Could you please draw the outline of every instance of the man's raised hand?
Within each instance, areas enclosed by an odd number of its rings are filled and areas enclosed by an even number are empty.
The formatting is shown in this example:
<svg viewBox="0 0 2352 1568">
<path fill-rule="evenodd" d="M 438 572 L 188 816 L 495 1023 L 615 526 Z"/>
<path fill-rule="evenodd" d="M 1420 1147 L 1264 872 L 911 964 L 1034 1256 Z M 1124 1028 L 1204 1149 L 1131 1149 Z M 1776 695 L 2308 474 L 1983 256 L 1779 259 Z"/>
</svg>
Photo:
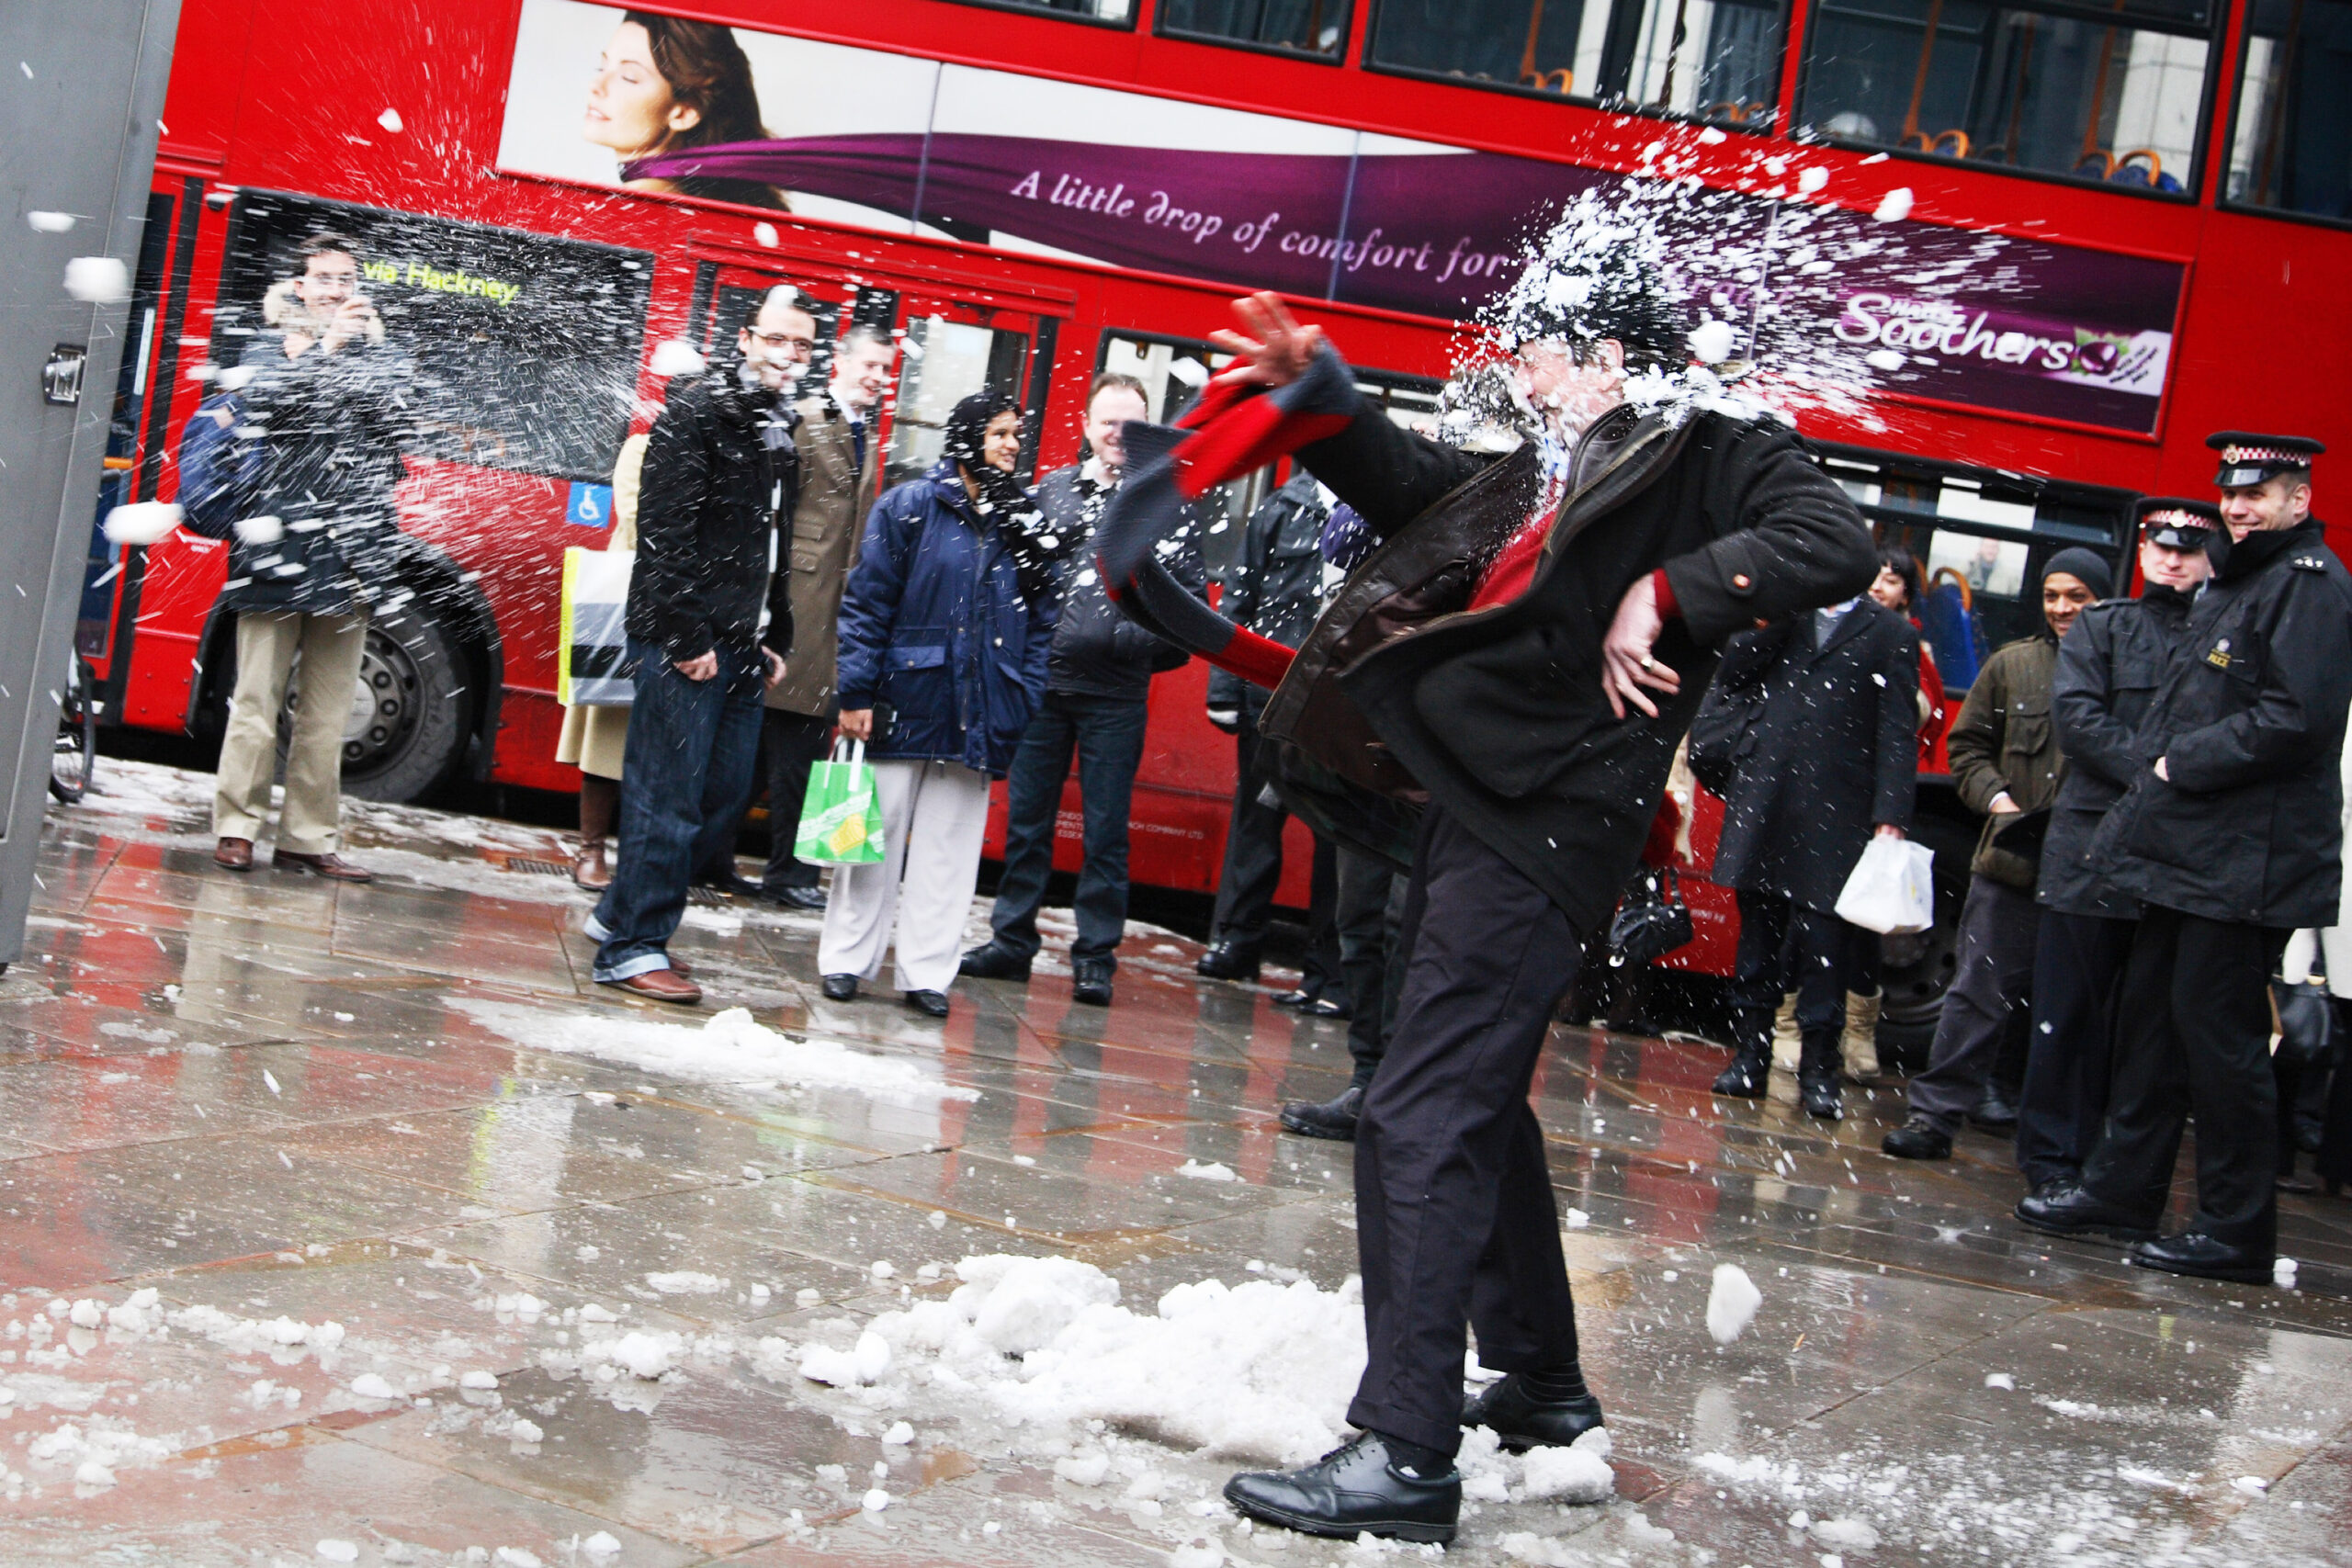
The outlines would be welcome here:
<svg viewBox="0 0 2352 1568">
<path fill-rule="evenodd" d="M 1220 330 L 1212 333 L 1212 344 L 1235 355 L 1235 362 L 1213 378 L 1215 384 L 1275 388 L 1289 384 L 1303 375 L 1325 340 L 1320 326 L 1299 324 L 1275 292 L 1262 291 L 1235 300 L 1234 312 L 1242 331 Z"/>
</svg>

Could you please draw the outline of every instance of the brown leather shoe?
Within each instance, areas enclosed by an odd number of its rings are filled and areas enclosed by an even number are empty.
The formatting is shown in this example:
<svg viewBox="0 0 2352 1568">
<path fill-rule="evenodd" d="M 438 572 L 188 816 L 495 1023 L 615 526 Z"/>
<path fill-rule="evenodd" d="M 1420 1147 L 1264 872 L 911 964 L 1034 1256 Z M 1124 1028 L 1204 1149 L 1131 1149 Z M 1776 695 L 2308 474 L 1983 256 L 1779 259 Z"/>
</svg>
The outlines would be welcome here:
<svg viewBox="0 0 2352 1568">
<path fill-rule="evenodd" d="M 272 863 L 274 868 L 305 870 L 329 879 L 350 883 L 367 883 L 372 881 L 373 873 L 345 861 L 334 853 L 312 854 L 300 853 L 280 849 L 274 852 Z"/>
<path fill-rule="evenodd" d="M 601 891 L 609 886 L 612 880 L 612 874 L 603 845 L 598 845 L 577 852 L 572 862 L 571 877 L 577 886 L 589 891 Z"/>
<path fill-rule="evenodd" d="M 701 987 L 681 976 L 673 969 L 655 969 L 619 980 L 599 982 L 649 999 L 684 1005 L 699 1004 L 703 995 Z"/>
<path fill-rule="evenodd" d="M 253 868 L 253 845 L 251 840 L 224 836 L 219 839 L 213 857 L 217 865 L 232 871 L 247 872 Z"/>
</svg>

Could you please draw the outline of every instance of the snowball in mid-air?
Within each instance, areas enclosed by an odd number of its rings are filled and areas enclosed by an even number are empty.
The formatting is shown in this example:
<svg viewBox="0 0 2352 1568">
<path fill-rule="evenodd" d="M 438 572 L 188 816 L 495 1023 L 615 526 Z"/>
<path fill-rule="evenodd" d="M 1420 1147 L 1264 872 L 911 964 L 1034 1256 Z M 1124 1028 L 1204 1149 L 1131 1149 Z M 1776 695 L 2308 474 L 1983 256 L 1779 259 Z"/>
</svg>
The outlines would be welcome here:
<svg viewBox="0 0 2352 1568">
<path fill-rule="evenodd" d="M 104 536 L 113 544 L 128 547 L 151 546 L 168 536 L 180 524 L 183 510 L 175 503 L 151 502 L 126 503 L 110 509 L 103 524 Z"/>
<path fill-rule="evenodd" d="M 387 107 L 378 118 L 377 122 L 385 131 L 398 133 L 403 130 L 404 125 L 401 118 L 396 109 Z"/>
<path fill-rule="evenodd" d="M 1731 358 L 1736 334 L 1729 322 L 1707 319 L 1687 335 L 1692 357 L 1702 364 L 1716 365 Z"/>
<path fill-rule="evenodd" d="M 63 285 L 72 298 L 85 302 L 106 304 L 117 303 L 128 299 L 130 292 L 130 276 L 123 261 L 110 256 L 75 257 L 68 262 Z"/>
<path fill-rule="evenodd" d="M 1816 193 L 1825 187 L 1828 181 L 1829 172 L 1826 167 L 1815 165 L 1805 169 L 1800 175 L 1798 185 L 1800 191 L 1806 194 Z"/>
<path fill-rule="evenodd" d="M 1872 215 L 1880 222 L 1898 221 L 1907 217 L 1912 209 L 1914 202 L 1914 194 L 1910 187 L 1896 187 L 1885 193 Z"/>
<path fill-rule="evenodd" d="M 689 344 L 680 339 L 668 339 L 658 344 L 650 359 L 650 368 L 655 376 L 668 378 L 701 373 L 707 366 L 705 357 Z"/>
<path fill-rule="evenodd" d="M 1706 1325 L 1711 1337 L 1720 1345 L 1734 1343 L 1751 1323 L 1763 1299 L 1760 1292 L 1742 1269 L 1733 1264 L 1721 1264 L 1714 1269 L 1706 1314 Z"/>
<path fill-rule="evenodd" d="M 1881 348 L 1871 351 L 1864 356 L 1865 363 L 1876 370 L 1891 373 L 1903 367 L 1905 358 L 1899 351 L 1889 348 Z"/>
<path fill-rule="evenodd" d="M 2004 1372 L 1994 1372 L 1986 1374 L 1983 1385 L 1989 1389 L 2014 1391 L 2015 1387 L 2014 1376 Z"/>
<path fill-rule="evenodd" d="M 754 225 L 753 233 L 756 242 L 763 247 L 775 248 L 779 243 L 779 232 L 773 224 L 763 221 Z"/>
<path fill-rule="evenodd" d="M 256 547 L 274 544 L 282 539 L 284 532 L 283 521 L 276 515 L 266 514 L 237 520 L 232 525 L 236 536 L 244 544 Z"/>
<path fill-rule="evenodd" d="M 2274 1284 L 2278 1288 L 2291 1290 L 2295 1288 L 2298 1271 L 2298 1260 L 2292 1258 L 2281 1256 L 2274 1259 Z"/>
<path fill-rule="evenodd" d="M 60 211 L 47 210 L 28 211 L 27 218 L 29 225 L 36 232 L 53 233 L 70 231 L 77 221 L 74 215 Z"/>
</svg>

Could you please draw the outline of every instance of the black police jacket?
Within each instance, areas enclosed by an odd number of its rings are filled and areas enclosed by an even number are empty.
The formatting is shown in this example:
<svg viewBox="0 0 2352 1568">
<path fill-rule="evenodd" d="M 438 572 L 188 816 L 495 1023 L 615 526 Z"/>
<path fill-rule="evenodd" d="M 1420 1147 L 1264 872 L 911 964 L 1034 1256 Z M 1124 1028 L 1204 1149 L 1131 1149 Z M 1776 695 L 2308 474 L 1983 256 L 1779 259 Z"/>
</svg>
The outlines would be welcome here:
<svg viewBox="0 0 2352 1568">
<path fill-rule="evenodd" d="M 1190 656 L 1129 620 L 1108 600 L 1091 543 L 1092 532 L 1114 491 L 1087 478 L 1079 464 L 1048 472 L 1037 486 L 1037 502 L 1056 534 L 1078 539 L 1058 563 L 1060 606 L 1047 667 L 1047 690 L 1057 693 L 1143 701 L 1153 675 L 1182 667 Z M 1204 592 L 1205 569 L 1195 541 L 1186 535 L 1166 560 L 1171 574 L 1196 595 Z"/>
<path fill-rule="evenodd" d="M 688 661 L 720 646 L 745 651 L 759 643 L 782 650 L 792 647 L 788 538 L 779 543 L 778 527 L 788 529 L 797 497 L 799 462 L 790 434 L 801 417 L 787 402 L 762 389 L 746 387 L 732 367 L 673 389 L 650 432 L 639 485 L 637 553 L 627 603 L 626 626 L 630 637 L 658 647 L 673 661 Z M 763 606 L 772 617 L 764 637 L 758 630 Z"/>
<path fill-rule="evenodd" d="M 1809 909 L 1829 913 L 1880 822 L 1909 829 L 1916 802 L 1918 635 L 1906 619 L 1864 596 L 1821 638 L 1814 614 L 1793 615 L 1731 639 L 1706 703 L 1760 700 L 1738 750 L 1711 877 L 1719 885 L 1785 897 Z"/>
<path fill-rule="evenodd" d="M 2191 604 L 2190 595 L 2152 583 L 2141 598 L 2109 600 L 2086 608 L 2059 647 L 2051 703 L 2060 744 L 2068 765 L 2052 808 L 2040 863 L 2037 901 L 2064 913 L 2135 920 L 2141 912 L 2140 900 L 2111 885 L 2091 851 L 2097 829 L 2139 773 L 2138 735 L 2172 656 L 2187 630 Z"/>
<path fill-rule="evenodd" d="M 2291 530 L 2257 534 L 2217 550 L 2217 572 L 2196 603 L 2136 745 L 2139 772 L 2094 839 L 2093 856 L 2114 866 L 2113 883 L 2149 904 L 2216 920 L 2278 928 L 2321 927 L 2333 923 L 2338 912 L 2342 830 L 2339 759 L 2352 693 L 2352 579 L 2324 543 L 2322 525 L 2315 519 Z M 2165 762 L 2168 782 L 2152 771 L 2159 759 Z"/>
<path fill-rule="evenodd" d="M 1679 423 L 1623 406 L 1600 419 L 1579 443 L 1530 587 L 1504 604 L 1467 609 L 1483 570 L 1542 505 L 1546 487 L 1533 444 L 1493 460 L 1407 433 L 1368 399 L 1340 434 L 1301 449 L 1300 459 L 1385 539 L 1324 611 L 1264 711 L 1263 728 L 1353 784 L 1403 798 L 1429 798 L 1542 887 L 1580 934 L 1600 931 L 1636 865 L 1679 743 L 1690 727 L 1726 639 L 1758 620 L 1808 611 L 1862 593 L 1877 572 L 1872 538 L 1850 499 L 1809 459 L 1800 437 L 1780 423 L 1695 410 Z M 1656 646 L 1656 659 L 1680 673 L 1679 694 L 1654 694 L 1658 715 L 1613 716 L 1600 682 L 1602 640 L 1622 597 L 1637 580 L 1662 569 L 1678 606 Z"/>
</svg>

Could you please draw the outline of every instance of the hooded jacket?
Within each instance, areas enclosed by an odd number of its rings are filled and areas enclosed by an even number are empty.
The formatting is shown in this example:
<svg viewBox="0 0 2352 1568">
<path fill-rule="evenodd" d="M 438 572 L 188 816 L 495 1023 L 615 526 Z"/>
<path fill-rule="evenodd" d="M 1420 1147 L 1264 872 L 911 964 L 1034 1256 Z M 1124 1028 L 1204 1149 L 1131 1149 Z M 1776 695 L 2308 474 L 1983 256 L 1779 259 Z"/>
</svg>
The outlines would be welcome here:
<svg viewBox="0 0 2352 1568">
<path fill-rule="evenodd" d="M 1623 406 L 1600 419 L 1578 443 L 1528 588 L 1500 604 L 1466 609 L 1486 566 L 1536 513 L 1545 490 L 1533 445 L 1493 460 L 1404 432 L 1368 399 L 1340 433 L 1300 449 L 1301 460 L 1385 540 L 1323 612 L 1260 720 L 1266 734 L 1294 742 L 1349 783 L 1442 808 L 1542 887 L 1580 933 L 1600 931 L 1636 863 L 1674 757 L 1730 635 L 1754 624 L 1861 594 L 1878 570 L 1870 533 L 1849 498 L 1810 460 L 1795 433 L 1773 422 L 1697 409 L 1678 422 Z M 1613 716 L 1600 683 L 1600 645 L 1621 598 L 1637 580 L 1661 570 L 1674 600 L 1655 656 L 1682 677 L 1678 694 L 1654 694 L 1659 716 Z"/>
<path fill-rule="evenodd" d="M 1080 463 L 1048 472 L 1038 484 L 1038 502 L 1054 535 L 1074 541 L 1057 566 L 1061 598 L 1048 665 L 1047 688 L 1058 693 L 1146 701 L 1153 675 L 1182 667 L 1190 655 L 1146 631 L 1118 611 L 1107 595 L 1090 545 L 1101 512 L 1116 487 L 1101 484 Z M 1198 596 L 1204 589 L 1205 569 L 1195 542 L 1186 536 L 1165 559 L 1176 580 Z"/>
<path fill-rule="evenodd" d="M 252 372 L 240 395 L 243 410 L 232 466 L 258 476 L 252 496 L 241 509 L 247 518 L 277 517 L 282 532 L 277 540 L 234 541 L 221 602 L 223 609 L 340 615 L 368 606 L 394 580 L 407 543 L 397 527 L 393 491 L 405 472 L 401 448 L 413 435 L 410 400 L 414 367 L 405 355 L 382 344 L 379 331 L 331 353 L 316 343 L 289 360 L 285 330 L 260 333 L 241 357 L 240 368 Z"/>
<path fill-rule="evenodd" d="M 2187 628 L 2192 600 L 2186 592 L 2150 583 L 2140 598 L 2110 600 L 2086 607 L 2059 647 L 2052 683 L 2052 706 L 2058 743 L 2066 760 L 2041 852 L 2037 899 L 2049 908 L 2071 914 L 2136 920 L 2141 911 L 2140 900 L 2110 884 L 2091 850 L 2098 826 L 2138 773 L 2137 736 L 2170 660 Z"/>
<path fill-rule="evenodd" d="M 1044 691 L 1056 617 L 1050 597 L 1035 608 L 1022 596 L 1018 570 L 1000 528 L 978 516 L 954 461 L 943 458 L 923 477 L 886 492 L 871 514 L 842 597 L 839 620 L 839 705 L 845 710 L 889 706 L 889 724 L 866 749 L 870 759 L 955 761 L 991 775 L 1002 775 Z"/>
<path fill-rule="evenodd" d="M 659 649 L 673 661 L 689 661 L 722 645 L 744 652 L 761 644 L 780 651 L 793 645 L 788 554 L 777 536 L 794 512 L 799 465 L 791 433 L 800 415 L 774 393 L 746 386 L 732 365 L 673 390 L 650 433 L 640 479 L 637 555 L 625 614 L 628 637 Z"/>
<path fill-rule="evenodd" d="M 2198 599 L 2138 738 L 2132 786 L 2101 824 L 2092 852 L 2118 886 L 2149 904 L 2220 921 L 2287 929 L 2329 925 L 2337 913 L 2343 831 L 2338 762 L 2352 692 L 2352 577 L 2324 543 L 2322 523 L 2313 518 L 2299 527 L 2215 544 L 2216 571 Z M 2170 778 L 2154 775 L 2161 759 Z"/>
<path fill-rule="evenodd" d="M 1879 823 L 1909 829 L 1916 795 L 1918 637 L 1906 620 L 1864 595 L 1822 637 L 1815 615 L 1793 615 L 1731 639 L 1707 702 L 1739 700 L 1744 690 L 1761 699 L 1736 761 L 1711 876 L 1718 885 L 1782 897 L 1809 909 L 1830 912 Z"/>
<path fill-rule="evenodd" d="M 2030 893 L 2037 885 L 2040 852 L 2012 848 L 1997 839 L 2013 814 L 1993 815 L 1990 803 L 2005 792 L 2023 815 L 2052 806 L 2064 773 L 2065 762 L 2052 714 L 2052 693 L 2059 640 L 2045 620 L 2034 634 L 1998 649 L 1980 671 L 1946 739 L 1952 781 L 1964 806 L 1986 818 L 1971 863 L 1972 873 Z M 2111 570 L 2097 555 L 2077 547 L 2054 553 L 2030 584 L 2025 601 L 2039 613 L 2043 581 L 2053 571 L 2077 576 L 2095 594 L 2103 596 L 2111 587 Z"/>
</svg>

